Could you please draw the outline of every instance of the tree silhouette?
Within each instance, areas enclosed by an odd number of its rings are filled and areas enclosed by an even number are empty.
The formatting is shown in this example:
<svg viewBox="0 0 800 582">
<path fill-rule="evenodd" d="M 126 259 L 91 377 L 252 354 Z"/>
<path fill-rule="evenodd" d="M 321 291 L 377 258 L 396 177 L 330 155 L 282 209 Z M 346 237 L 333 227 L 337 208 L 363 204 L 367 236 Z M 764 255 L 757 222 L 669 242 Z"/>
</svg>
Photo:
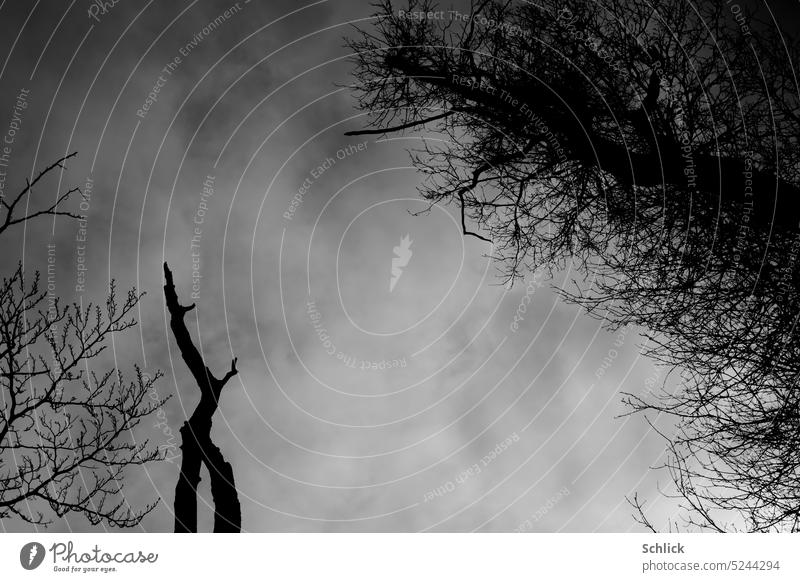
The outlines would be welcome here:
<svg viewBox="0 0 800 582">
<path fill-rule="evenodd" d="M 485 0 L 472 2 L 469 11 L 441 10 L 433 2 L 412 0 L 401 10 L 388 1 L 379 2 L 374 29 L 363 30 L 352 40 L 359 107 L 371 114 L 371 129 L 348 133 L 391 133 L 425 126 L 432 131 L 413 158 L 426 177 L 421 193 L 432 204 L 454 204 L 461 212 L 463 233 L 488 242 L 505 278 L 513 279 L 543 264 L 554 270 L 574 261 L 586 278 L 563 294 L 615 328 L 633 323 L 646 331 L 651 356 L 684 373 L 679 391 L 627 395 L 633 410 L 668 414 L 678 427 L 668 436 L 668 467 L 692 526 L 722 531 L 742 527 L 753 531 L 800 530 L 800 403 L 797 320 L 800 310 L 798 255 L 800 248 L 800 104 L 792 62 L 800 55 L 798 43 L 751 12 L 732 12 L 727 3 L 617 1 L 516 3 Z"/>
<path fill-rule="evenodd" d="M 196 306 L 180 306 L 169 266 L 164 262 L 165 290 L 166 305 L 170 314 L 170 326 L 181 354 L 200 390 L 200 400 L 191 416 L 180 429 L 182 457 L 174 504 L 176 533 L 192 533 L 197 531 L 197 490 L 200 480 L 201 464 L 205 464 L 210 476 L 211 491 L 215 510 L 213 532 L 218 533 L 238 533 L 241 529 L 241 510 L 231 465 L 225 460 L 220 450 L 211 440 L 212 417 L 217 409 L 222 389 L 237 372 L 236 365 L 238 359 L 233 358 L 230 369 L 222 379 L 217 379 L 208 368 L 192 340 L 184 321 L 184 315 Z"/>
<path fill-rule="evenodd" d="M 39 286 L 39 272 L 28 278 L 20 262 L 11 276 L 4 276 L 0 288 L 0 519 L 12 517 L 41 526 L 52 521 L 39 509 L 46 504 L 58 518 L 73 513 L 84 515 L 92 524 L 106 523 L 118 527 L 133 527 L 156 506 L 155 502 L 138 511 L 131 508 L 122 494 L 125 469 L 164 458 L 157 448 L 152 448 L 148 441 L 135 442 L 132 432 L 143 418 L 157 410 L 166 400 L 153 396 L 154 385 L 162 373 L 149 377 L 136 366 L 135 379 L 126 381 L 119 369 L 107 368 L 100 371 L 89 367 L 97 365 L 111 338 L 137 324 L 130 315 L 142 296 L 132 289 L 120 303 L 112 280 L 105 306 L 64 304 Z M 58 207 L 79 190 L 75 188 L 58 197 L 53 206 L 29 211 L 34 188 L 48 173 L 63 166 L 73 153 L 44 169 L 11 200 L 0 199 L 0 211 L 5 213 L 0 223 L 0 237 L 11 227 L 42 216 L 81 217 Z M 16 214 L 20 207 L 26 208 L 24 215 Z"/>
</svg>

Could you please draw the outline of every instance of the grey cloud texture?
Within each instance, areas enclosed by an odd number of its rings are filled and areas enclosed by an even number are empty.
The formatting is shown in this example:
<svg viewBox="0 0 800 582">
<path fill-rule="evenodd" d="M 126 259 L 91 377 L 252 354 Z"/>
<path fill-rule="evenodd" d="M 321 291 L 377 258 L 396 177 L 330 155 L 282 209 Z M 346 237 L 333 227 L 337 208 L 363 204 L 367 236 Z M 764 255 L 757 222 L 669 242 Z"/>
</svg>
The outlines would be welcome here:
<svg viewBox="0 0 800 582">
<path fill-rule="evenodd" d="M 174 397 L 164 406 L 163 421 L 174 436 L 197 400 L 196 389 L 169 336 L 163 309 L 161 262 L 170 261 L 182 301 L 198 303 L 190 324 L 212 369 L 222 371 L 238 355 L 240 373 L 225 390 L 214 428 L 215 439 L 235 468 L 247 531 L 510 531 L 534 515 L 538 531 L 627 531 L 635 526 L 623 497 L 638 489 L 645 498 L 657 500 L 655 465 L 664 444 L 640 419 L 622 419 L 619 391 L 641 391 L 655 367 L 638 355 L 639 336 L 632 329 L 621 342 L 548 288 L 569 276 L 563 272 L 536 289 L 516 332 L 509 327 L 526 293 L 525 281 L 508 290 L 500 284 L 484 243 L 461 237 L 451 207 L 412 217 L 425 206 L 415 192 L 420 178 L 405 151 L 419 139 L 383 140 L 343 137 L 343 132 L 363 125 L 346 86 L 351 80 L 342 37 L 372 10 L 365 1 L 316 2 L 304 9 L 296 2 L 121 2 L 94 21 L 87 16 L 88 4 L 8 2 L 2 9 L 2 55 L 10 55 L 2 75 L 0 132 L 5 131 L 18 87 L 30 88 L 31 98 L 14 151 L 8 188 L 17 189 L 27 175 L 69 150 L 81 153 L 65 172 L 35 193 L 45 199 L 68 186 L 92 183 L 88 225 L 86 290 L 76 293 L 76 224 L 66 220 L 32 222 L 1 254 L 0 266 L 5 274 L 21 259 L 31 271 L 44 265 L 47 243 L 57 244 L 57 290 L 64 298 L 102 301 L 110 279 L 144 290 L 139 327 L 114 347 L 117 363 L 128 371 L 136 362 L 167 371 L 157 391 Z M 171 503 L 179 465 L 174 461 L 129 474 L 125 492 L 133 506 L 160 496 L 162 503 L 141 525 L 146 532 L 172 529 Z M 411 256 L 395 289 L 389 292 L 393 250 L 407 234 L 413 239 Z M 236 4 L 240 8 L 200 41 L 169 75 L 162 71 L 212 21 Z M 170 440 L 154 419 L 135 436 L 164 445 Z M 89 524 L 73 518 L 54 524 L 54 530 L 85 530 Z M 312 182 L 289 220 L 284 216 L 305 179 Z M 161 77 L 163 85 L 144 116 L 137 115 Z M 595 372 L 613 349 L 613 363 L 598 379 Z M 654 519 L 671 511 L 669 503 L 657 502 Z M 203 182 L 213 175 L 213 195 L 203 196 Z M 210 528 L 211 510 L 201 511 L 200 527 Z M 369 369 L 383 362 L 404 361 L 389 369 Z M 196 299 L 191 299 L 193 275 L 200 274 Z M 314 324 L 324 326 L 334 354 Z M 25 530 L 21 523 L 7 522 L 5 530 Z M 319 317 L 309 315 L 309 300 Z"/>
</svg>

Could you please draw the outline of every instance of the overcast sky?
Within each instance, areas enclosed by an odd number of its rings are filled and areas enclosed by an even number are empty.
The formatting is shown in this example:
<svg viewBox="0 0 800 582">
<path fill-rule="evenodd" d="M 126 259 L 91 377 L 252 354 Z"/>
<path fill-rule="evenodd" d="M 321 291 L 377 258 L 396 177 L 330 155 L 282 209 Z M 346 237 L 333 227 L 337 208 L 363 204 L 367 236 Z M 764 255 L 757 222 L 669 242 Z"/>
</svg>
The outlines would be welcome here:
<svg viewBox="0 0 800 582">
<path fill-rule="evenodd" d="M 147 292 L 138 315 L 141 324 L 113 345 L 117 365 L 127 371 L 139 362 L 149 374 L 165 370 L 157 392 L 174 397 L 136 435 L 168 448 L 199 396 L 165 324 L 161 263 L 169 261 L 182 302 L 198 304 L 188 321 L 211 368 L 222 374 L 235 354 L 240 372 L 224 390 L 213 436 L 234 468 L 246 531 L 628 531 L 637 528 L 624 497 L 636 491 L 653 504 L 653 521 L 663 521 L 674 509 L 657 491 L 669 483 L 668 475 L 650 470 L 659 460 L 664 443 L 639 417 L 621 418 L 620 391 L 639 392 L 664 376 L 638 352 L 642 341 L 635 329 L 617 336 L 551 291 L 572 273 L 532 276 L 510 288 L 500 285 L 488 243 L 462 236 L 452 207 L 436 208 L 419 217 L 418 178 L 406 151 L 421 144 L 417 132 L 382 140 L 343 136 L 365 123 L 347 86 L 353 82 L 343 40 L 354 23 L 370 26 L 368 1 L 120 1 L 104 13 L 89 2 L 0 1 L 0 134 L 6 134 L 21 90 L 27 103 L 13 141 L 7 191 L 16 191 L 28 176 L 67 152 L 80 152 L 63 173 L 37 189 L 36 199 L 49 200 L 71 185 L 84 187 L 89 202 L 86 243 L 76 240 L 79 225 L 67 219 L 37 221 L 3 241 L 0 268 L 5 275 L 20 259 L 31 273 L 45 263 L 48 244 L 56 244 L 58 295 L 84 302 L 103 300 L 110 278 Z M 128 472 L 126 494 L 133 507 L 161 497 L 161 504 L 140 525 L 146 531 L 171 531 L 177 460 Z M 82 531 L 91 527 L 81 518 L 56 522 L 52 529 Z M 405 257 L 391 288 L 394 247 Z M 212 510 L 201 506 L 200 528 L 211 529 Z M 78 272 L 78 247 L 85 244 L 87 271 Z M 4 530 L 26 529 L 19 523 L 5 521 Z"/>
</svg>

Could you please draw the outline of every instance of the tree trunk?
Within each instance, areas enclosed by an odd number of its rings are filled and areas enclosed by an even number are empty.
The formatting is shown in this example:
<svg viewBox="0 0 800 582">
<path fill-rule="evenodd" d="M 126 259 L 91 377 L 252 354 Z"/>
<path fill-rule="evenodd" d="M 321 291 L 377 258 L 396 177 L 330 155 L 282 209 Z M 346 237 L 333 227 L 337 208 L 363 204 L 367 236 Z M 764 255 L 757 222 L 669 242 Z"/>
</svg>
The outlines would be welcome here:
<svg viewBox="0 0 800 582">
<path fill-rule="evenodd" d="M 204 462 L 211 476 L 211 492 L 215 511 L 213 532 L 218 533 L 239 533 L 241 529 L 241 512 L 239 499 L 235 485 L 232 467 L 224 458 L 219 448 L 214 445 L 209 438 L 206 446 L 202 448 Z"/>
<path fill-rule="evenodd" d="M 194 308 L 194 304 L 186 307 L 179 304 L 171 272 L 164 262 L 165 284 L 164 288 L 166 303 L 170 316 L 170 325 L 183 359 L 195 379 L 200 390 L 200 400 L 192 415 L 180 430 L 182 456 L 180 474 L 176 488 L 174 507 L 176 533 L 192 533 L 197 531 L 197 490 L 200 480 L 200 465 L 204 462 L 210 474 L 212 497 L 215 509 L 214 532 L 238 533 L 241 529 L 241 510 L 231 465 L 224 458 L 221 451 L 211 440 L 212 417 L 218 406 L 218 400 L 222 390 L 229 379 L 237 373 L 235 357 L 232 362 L 231 368 L 221 380 L 213 376 L 193 342 L 184 321 L 185 314 Z"/>
<path fill-rule="evenodd" d="M 182 454 L 179 479 L 175 489 L 174 512 L 175 521 L 174 532 L 179 533 L 197 533 L 197 497 L 196 493 L 200 482 L 201 457 L 197 443 L 191 435 L 191 430 L 187 421 L 180 429 Z"/>
</svg>

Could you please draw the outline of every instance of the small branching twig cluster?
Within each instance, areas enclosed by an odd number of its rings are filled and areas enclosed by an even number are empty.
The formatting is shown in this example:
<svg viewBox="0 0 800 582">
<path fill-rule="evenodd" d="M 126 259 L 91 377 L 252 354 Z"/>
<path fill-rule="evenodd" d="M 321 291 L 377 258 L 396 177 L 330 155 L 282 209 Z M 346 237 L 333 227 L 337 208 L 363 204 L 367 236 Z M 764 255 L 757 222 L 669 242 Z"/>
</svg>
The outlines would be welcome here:
<svg viewBox="0 0 800 582">
<path fill-rule="evenodd" d="M 93 525 L 102 522 L 121 527 L 135 525 L 153 506 L 148 506 L 137 512 L 130 509 L 121 494 L 125 468 L 161 459 L 160 454 L 145 441 L 135 442 L 132 432 L 143 418 L 155 411 L 165 400 L 151 400 L 148 394 L 161 373 L 146 377 L 137 366 L 134 379 L 126 380 L 118 369 L 111 368 L 101 371 L 89 367 L 105 351 L 112 334 L 123 332 L 136 324 L 130 317 L 141 296 L 133 290 L 119 303 L 113 283 L 105 307 L 55 304 L 51 310 L 43 310 L 47 294 L 39 290 L 38 276 L 27 286 L 21 266 L 0 285 L 0 391 L 3 397 L 0 411 L 0 518 L 12 515 L 35 524 L 49 523 L 35 502 L 46 502 L 58 517 L 74 512 L 82 513 Z"/>
<path fill-rule="evenodd" d="M 800 43 L 749 13 L 734 19 L 726 3 L 651 2 L 606 0 L 585 3 L 544 0 L 540 2 L 474 1 L 470 13 L 454 16 L 428 0 L 412 0 L 402 7 L 385 0 L 379 2 L 375 29 L 362 31 L 353 41 L 357 100 L 370 117 L 371 133 L 427 129 L 413 159 L 426 178 L 421 194 L 432 204 L 452 204 L 460 211 L 464 234 L 492 242 L 492 254 L 507 280 L 541 268 L 558 269 L 572 262 L 584 274 L 564 296 L 606 320 L 612 329 L 633 324 L 645 332 L 650 356 L 684 373 L 681 389 L 649 397 L 627 396 L 633 410 L 669 415 L 679 426 L 669 437 L 669 469 L 694 526 L 725 529 L 713 515 L 731 512 L 751 531 L 800 530 L 800 339 L 796 327 L 800 311 L 799 219 L 800 215 L 800 102 L 792 65 L 800 55 Z M 410 19 L 407 14 L 424 12 L 435 17 Z"/>
<path fill-rule="evenodd" d="M 141 420 L 158 409 L 166 400 L 152 397 L 153 387 L 162 374 L 146 375 L 137 366 L 134 378 L 126 379 L 118 368 L 102 366 L 111 337 L 135 326 L 132 314 L 142 295 L 131 289 L 121 301 L 112 280 L 105 305 L 65 304 L 40 288 L 38 272 L 29 278 L 21 265 L 0 283 L 0 518 L 16 518 L 41 526 L 53 521 L 43 510 L 48 507 L 57 518 L 72 513 L 83 515 L 90 523 L 124 527 L 134 526 L 155 507 L 155 502 L 137 510 L 130 507 L 122 493 L 126 469 L 163 458 L 147 440 L 136 440 L 134 432 Z M 68 190 L 51 206 L 16 217 L 17 208 L 46 174 L 60 167 L 76 154 L 69 154 L 43 170 L 10 202 L 0 202 L 7 213 L 0 222 L 0 236 L 10 227 L 44 215 L 73 217 L 78 216 L 58 207 L 79 189 Z"/>
</svg>

